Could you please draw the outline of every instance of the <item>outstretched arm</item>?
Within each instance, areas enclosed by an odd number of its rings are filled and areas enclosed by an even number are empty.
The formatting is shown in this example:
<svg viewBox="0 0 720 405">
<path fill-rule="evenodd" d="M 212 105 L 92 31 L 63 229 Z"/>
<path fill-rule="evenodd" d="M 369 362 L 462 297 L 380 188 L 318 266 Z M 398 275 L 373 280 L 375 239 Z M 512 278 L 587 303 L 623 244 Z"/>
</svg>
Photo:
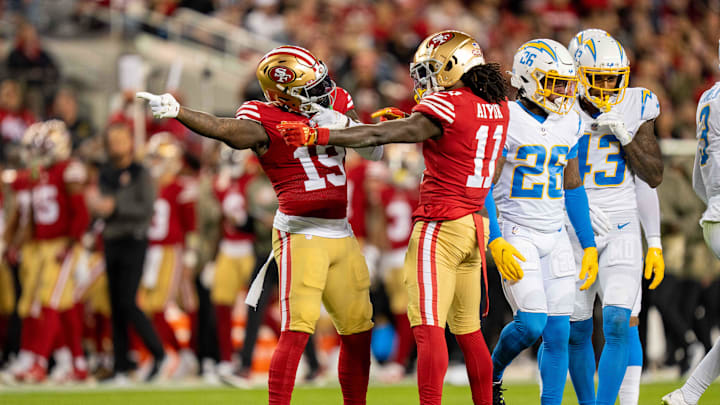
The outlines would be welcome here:
<svg viewBox="0 0 720 405">
<path fill-rule="evenodd" d="M 663 174 L 663 163 L 660 148 L 656 140 L 654 133 L 654 121 L 647 121 L 641 125 L 632 141 L 623 147 L 627 159 L 636 175 L 646 182 L 650 187 L 655 188 L 661 183 Z"/>
<path fill-rule="evenodd" d="M 382 145 L 390 143 L 418 143 L 430 138 L 436 137 L 442 135 L 442 127 L 431 120 L 421 113 L 415 112 L 408 118 L 382 122 L 374 125 L 363 125 L 341 130 L 331 130 L 329 134 L 328 144 L 355 148 Z"/>
<path fill-rule="evenodd" d="M 236 149 L 244 149 L 249 148 L 256 149 L 260 146 L 267 143 L 269 139 L 262 125 L 252 121 L 240 119 L 228 118 L 220 118 L 204 112 L 194 110 L 180 106 L 177 118 L 181 123 L 193 131 L 201 135 L 224 142 L 229 146 Z"/>
<path fill-rule="evenodd" d="M 155 118 L 175 118 L 191 130 L 203 136 L 221 141 L 236 149 L 242 149 L 251 148 L 256 149 L 270 141 L 262 125 L 252 121 L 230 118 L 220 118 L 210 114 L 183 107 L 170 94 L 156 95 L 145 92 L 137 92 L 137 97 L 148 100 Z"/>
</svg>

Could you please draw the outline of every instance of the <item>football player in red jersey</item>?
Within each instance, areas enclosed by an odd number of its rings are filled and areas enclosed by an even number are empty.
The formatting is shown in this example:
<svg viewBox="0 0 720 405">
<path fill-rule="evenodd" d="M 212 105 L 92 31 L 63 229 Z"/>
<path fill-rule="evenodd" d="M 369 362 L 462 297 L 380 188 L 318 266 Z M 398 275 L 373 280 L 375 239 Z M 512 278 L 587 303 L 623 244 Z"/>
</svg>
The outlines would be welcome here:
<svg viewBox="0 0 720 405">
<path fill-rule="evenodd" d="M 80 332 L 71 327 L 61 327 L 61 323 L 65 325 L 76 325 L 77 312 L 73 311 L 73 275 L 74 261 L 73 248 L 80 243 L 83 234 L 89 223 L 89 217 L 82 192 L 88 175 L 83 164 L 70 158 L 71 148 L 70 135 L 63 121 L 52 120 L 32 125 L 28 131 L 37 125 L 32 135 L 30 158 L 34 178 L 31 187 L 31 206 L 35 252 L 31 252 L 32 259 L 23 255 L 23 260 L 29 259 L 29 274 L 39 274 L 35 297 L 28 297 L 30 301 L 37 299 L 41 307 L 42 337 L 36 348 L 36 362 L 24 377 L 30 381 L 41 381 L 46 377 L 47 359 L 57 341 L 63 342 L 68 345 L 74 358 L 73 367 L 85 374 L 87 366 L 79 342 Z"/>
<path fill-rule="evenodd" d="M 279 200 L 279 208 L 274 219 L 273 250 L 279 269 L 281 316 L 281 335 L 270 365 L 269 388 L 269 404 L 289 404 L 299 361 L 309 336 L 314 332 L 321 305 L 325 305 L 341 337 L 338 373 L 345 404 L 365 404 L 370 364 L 370 337 L 372 308 L 369 296 L 370 277 L 358 244 L 347 220 L 347 190 L 344 163 L 345 149 L 340 147 L 314 146 L 287 146 L 276 127 L 280 122 L 291 120 L 309 124 L 311 118 L 317 124 L 332 127 L 344 127 L 352 124 L 348 118 L 357 119 L 351 97 L 345 90 L 336 87 L 330 78 L 326 66 L 305 49 L 293 46 L 282 46 L 272 50 L 260 60 L 256 73 L 268 102 L 251 101 L 244 103 L 237 112 L 236 119 L 220 118 L 180 106 L 169 94 L 158 96 L 146 93 L 137 94 L 148 100 L 156 118 L 175 118 L 197 133 L 222 141 L 236 149 L 252 149 L 259 157 L 261 165 L 272 183 Z M 378 160 L 383 152 L 381 148 L 371 148 L 360 153 Z"/>
<path fill-rule="evenodd" d="M 185 344 L 178 340 L 174 331 L 166 319 L 165 312 L 171 304 L 189 301 L 183 295 L 188 293 L 183 286 L 185 274 L 185 252 L 192 248 L 188 244 L 195 229 L 195 202 L 197 198 L 197 189 L 178 174 L 183 166 L 183 150 L 172 134 L 166 132 L 153 135 L 148 142 L 146 158 L 150 172 L 156 182 L 157 192 L 151 225 L 148 231 L 149 246 L 145 261 L 139 294 L 139 299 L 141 307 L 151 319 L 162 342 L 176 352 L 180 359 L 178 367 L 168 367 L 168 363 L 161 365 L 161 376 L 166 377 L 180 377 L 186 369 L 192 367 L 194 356 Z"/>
<path fill-rule="evenodd" d="M 365 147 L 390 143 L 407 143 L 422 142 L 426 168 L 420 190 L 420 202 L 413 214 L 414 226 L 405 261 L 405 270 L 409 299 L 408 313 L 418 349 L 418 381 L 421 404 L 440 404 L 444 377 L 448 362 L 448 354 L 445 349 L 444 328 L 447 321 L 464 353 L 474 404 L 490 404 L 492 400 L 492 365 L 490 355 L 480 330 L 481 286 L 487 282 L 481 275 L 485 268 L 484 255 L 487 237 L 484 231 L 486 225 L 478 212 L 482 209 L 495 172 L 495 165 L 504 145 L 509 117 L 506 97 L 507 85 L 497 64 L 486 64 L 478 43 L 468 35 L 457 31 L 443 31 L 430 36 L 423 41 L 415 54 L 410 73 L 415 81 L 415 91 L 418 104 L 408 118 L 340 130 L 309 127 L 303 123 L 291 122 L 281 123 L 278 128 L 289 145 L 342 145 L 352 147 Z"/>
<path fill-rule="evenodd" d="M 41 334 L 38 329 L 40 325 L 39 310 L 31 311 L 39 276 L 37 267 L 29 266 L 36 251 L 31 237 L 32 229 L 30 205 L 31 201 L 30 190 L 31 186 L 30 171 L 23 169 L 7 169 L 2 172 L 2 180 L 4 192 L 3 199 L 3 205 L 5 222 L 3 237 L 3 250 L 2 261 L 11 267 L 18 267 L 21 292 L 17 306 L 17 311 L 22 323 L 20 339 L 20 350 L 16 359 L 11 364 L 6 373 L 0 375 L 10 383 L 21 376 L 33 366 Z M 31 134 L 26 131 L 22 141 L 22 158 L 25 164 L 28 157 L 29 139 Z M 18 256 L 28 257 L 18 263 Z M 36 270 L 35 274 L 29 271 Z M 3 294 L 10 294 L 3 291 Z"/>
<path fill-rule="evenodd" d="M 245 150 L 239 151 L 222 144 L 220 154 L 220 164 L 219 171 L 213 182 L 214 193 L 219 203 L 222 217 L 222 235 L 215 260 L 215 267 L 211 290 L 211 300 L 215 308 L 220 359 L 218 373 L 222 379 L 233 373 L 231 359 L 233 350 L 231 337 L 232 321 L 232 311 L 239 293 L 246 289 L 255 266 L 255 256 L 253 248 L 254 236 L 252 219 L 248 209 L 247 186 L 255 177 L 254 173 L 245 172 L 252 152 Z"/>
</svg>

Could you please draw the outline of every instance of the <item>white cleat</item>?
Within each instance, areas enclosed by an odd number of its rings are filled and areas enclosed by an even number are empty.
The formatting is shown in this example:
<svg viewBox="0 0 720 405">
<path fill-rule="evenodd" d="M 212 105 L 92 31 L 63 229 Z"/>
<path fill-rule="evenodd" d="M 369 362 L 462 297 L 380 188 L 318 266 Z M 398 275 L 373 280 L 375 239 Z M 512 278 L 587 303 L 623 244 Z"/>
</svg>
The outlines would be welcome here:
<svg viewBox="0 0 720 405">
<path fill-rule="evenodd" d="M 696 405 L 690 403 L 685 400 L 681 389 L 678 389 L 664 396 L 661 403 L 663 405 Z"/>
<path fill-rule="evenodd" d="M 182 379 L 196 376 L 198 372 L 199 365 L 197 359 L 195 355 L 191 350 L 187 349 L 182 349 L 178 355 L 179 359 L 179 363 L 177 368 L 171 377 L 174 379 Z"/>
</svg>

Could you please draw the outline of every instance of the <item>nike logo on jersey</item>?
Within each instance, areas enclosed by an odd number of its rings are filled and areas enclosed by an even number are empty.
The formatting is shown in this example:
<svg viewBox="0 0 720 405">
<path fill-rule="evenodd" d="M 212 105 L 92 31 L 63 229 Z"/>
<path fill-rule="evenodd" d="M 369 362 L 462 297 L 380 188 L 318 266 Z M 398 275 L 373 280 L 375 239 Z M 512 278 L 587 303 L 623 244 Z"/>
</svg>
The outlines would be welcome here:
<svg viewBox="0 0 720 405">
<path fill-rule="evenodd" d="M 625 227 L 631 223 L 629 222 L 623 224 L 619 224 L 618 223 L 617 228 L 621 230 Z"/>
<path fill-rule="evenodd" d="M 496 104 L 477 104 L 477 118 L 486 119 L 502 119 L 503 117 L 500 105 Z"/>
</svg>

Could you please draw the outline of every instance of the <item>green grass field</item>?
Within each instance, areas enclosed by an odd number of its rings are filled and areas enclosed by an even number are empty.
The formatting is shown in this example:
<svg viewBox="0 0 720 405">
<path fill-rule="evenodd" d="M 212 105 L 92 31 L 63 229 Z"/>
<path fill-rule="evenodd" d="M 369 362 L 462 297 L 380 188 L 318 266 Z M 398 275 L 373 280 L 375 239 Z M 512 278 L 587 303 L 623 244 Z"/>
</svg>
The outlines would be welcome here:
<svg viewBox="0 0 720 405">
<path fill-rule="evenodd" d="M 13 390 L 5 390 L 0 386 L 0 405 L 197 405 L 261 405 L 267 403 L 267 393 L 263 390 L 239 390 L 226 388 L 184 389 L 167 390 L 159 388 L 124 390 L 90 389 L 84 390 L 77 389 L 54 391 L 44 389 L 34 392 Z M 419 403 L 415 386 L 371 386 L 368 395 L 368 405 L 401 405 Z M 301 405 L 342 404 L 339 387 L 323 388 L 299 387 L 295 390 L 292 405 Z M 539 404 L 539 390 L 536 384 L 508 384 L 505 398 L 508 405 L 526 405 Z M 639 404 L 644 405 L 659 405 L 662 395 L 680 386 L 680 381 L 676 383 L 661 383 L 643 384 Z M 443 405 L 471 404 L 469 387 L 448 387 L 444 389 Z M 720 404 L 720 388 L 716 385 L 712 385 L 699 404 L 704 405 Z M 577 404 L 572 387 L 567 388 L 563 405 Z"/>
</svg>

